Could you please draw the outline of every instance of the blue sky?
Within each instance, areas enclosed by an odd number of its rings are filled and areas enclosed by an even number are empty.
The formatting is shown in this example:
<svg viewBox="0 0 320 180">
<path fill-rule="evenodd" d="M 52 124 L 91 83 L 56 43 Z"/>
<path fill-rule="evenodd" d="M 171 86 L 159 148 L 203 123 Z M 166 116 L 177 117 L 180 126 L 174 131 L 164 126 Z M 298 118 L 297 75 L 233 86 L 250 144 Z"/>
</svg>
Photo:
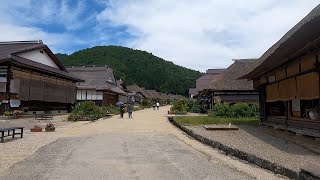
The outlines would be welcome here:
<svg viewBox="0 0 320 180">
<path fill-rule="evenodd" d="M 165 59 L 186 67 L 202 71 L 211 68 L 221 68 L 226 67 L 232 63 L 231 59 L 259 57 L 291 28 L 319 4 L 319 0 L 310 0 L 306 1 L 300 0 L 244 0 L 240 1 L 228 0 L 201 0 L 197 1 L 191 0 L 81 0 L 43 0 L 39 1 L 33 0 L 21 0 L 17 1 L 7 0 L 2 0 L 0 8 L 0 41 L 21 40 L 42 40 L 56 53 L 71 53 L 78 50 L 99 45 L 119 45 L 147 51 Z"/>
</svg>

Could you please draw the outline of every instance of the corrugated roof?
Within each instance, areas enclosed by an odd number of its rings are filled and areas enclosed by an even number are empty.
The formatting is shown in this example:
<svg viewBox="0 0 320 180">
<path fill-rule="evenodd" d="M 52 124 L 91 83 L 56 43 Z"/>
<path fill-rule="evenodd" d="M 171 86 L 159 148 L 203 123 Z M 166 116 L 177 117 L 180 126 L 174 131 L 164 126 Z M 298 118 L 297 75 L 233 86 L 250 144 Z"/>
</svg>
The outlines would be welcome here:
<svg viewBox="0 0 320 180">
<path fill-rule="evenodd" d="M 293 58 L 299 53 L 303 50 L 317 43 L 319 43 L 320 39 L 320 32 L 318 27 L 320 27 L 320 5 L 318 5 L 304 18 L 291 29 L 278 41 L 263 54 L 255 64 L 255 68 L 250 72 L 242 77 L 241 78 L 253 79 L 272 69 L 281 65 Z"/>
<path fill-rule="evenodd" d="M 80 83 L 76 86 L 80 89 L 87 89 L 106 90 L 110 90 L 116 93 L 121 94 L 126 94 L 124 91 L 115 84 L 116 82 L 113 84 L 107 81 L 109 77 L 113 75 L 113 71 L 111 68 L 98 66 L 85 66 L 81 67 L 75 67 L 67 68 L 68 71 L 74 75 L 84 80 L 85 81 Z"/>
<path fill-rule="evenodd" d="M 244 59 L 240 60 L 235 60 L 233 64 L 228 67 L 224 73 L 222 73 L 218 80 L 212 82 L 210 86 L 210 89 L 217 90 L 223 90 L 221 91 L 228 90 L 253 90 L 253 82 L 248 80 L 244 79 L 239 80 L 238 78 L 251 71 L 255 64 L 256 60 L 252 59 Z"/>
</svg>

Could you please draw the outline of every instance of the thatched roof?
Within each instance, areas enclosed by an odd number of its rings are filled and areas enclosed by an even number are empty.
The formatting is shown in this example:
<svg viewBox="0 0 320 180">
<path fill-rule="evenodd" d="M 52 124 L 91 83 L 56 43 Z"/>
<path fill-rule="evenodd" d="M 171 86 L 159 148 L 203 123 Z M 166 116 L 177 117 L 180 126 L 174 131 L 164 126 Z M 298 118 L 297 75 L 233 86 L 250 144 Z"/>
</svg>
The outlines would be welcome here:
<svg viewBox="0 0 320 180">
<path fill-rule="evenodd" d="M 201 91 L 205 89 L 209 89 L 210 85 L 213 81 L 215 81 L 219 78 L 220 74 L 224 72 L 226 70 L 224 69 L 208 69 L 205 74 L 197 79 L 196 80 L 196 89 L 191 91 L 196 91 L 196 94 Z"/>
<path fill-rule="evenodd" d="M 253 82 L 248 80 L 244 79 L 239 80 L 238 78 L 242 76 L 251 71 L 254 66 L 256 59 L 238 59 L 233 61 L 235 62 L 227 68 L 226 71 L 221 74 L 218 80 L 214 81 L 210 84 L 210 89 L 215 90 L 223 91 L 232 90 L 253 90 Z"/>
<path fill-rule="evenodd" d="M 159 93 L 162 100 L 166 100 L 170 98 L 169 97 L 167 94 L 163 93 Z"/>
<path fill-rule="evenodd" d="M 318 27 L 320 27 L 320 5 L 316 6 L 310 13 L 291 29 L 277 42 L 264 53 L 255 64 L 255 68 L 250 72 L 242 77 L 241 78 L 253 79 L 271 70 L 276 67 L 278 67 L 287 62 L 293 59 L 303 52 L 307 49 L 320 42 L 320 32 Z"/>
<path fill-rule="evenodd" d="M 153 98 L 157 99 L 161 99 L 161 97 L 159 93 L 157 91 L 153 90 L 146 90 L 151 96 Z"/>
<path fill-rule="evenodd" d="M 110 68 L 103 66 L 104 67 L 98 66 L 86 66 L 82 67 L 75 67 L 67 68 L 68 71 L 74 75 L 81 78 L 85 80 L 85 81 L 78 84 L 77 87 L 79 89 L 90 89 L 101 90 L 110 91 L 114 92 L 118 94 L 126 94 L 121 88 L 116 85 L 116 82 L 112 83 L 108 82 L 107 80 L 111 77 L 113 77 L 113 70 Z"/>
<path fill-rule="evenodd" d="M 67 72 L 65 68 L 49 48 L 47 45 L 43 44 L 43 42 L 39 40 L 40 41 L 18 41 L 0 42 L 0 63 L 2 64 L 11 63 L 18 67 L 26 68 L 34 70 L 43 73 L 78 82 L 83 80 L 78 78 Z M 36 59 L 28 59 L 20 56 L 21 53 L 29 52 L 37 50 L 45 52 L 50 58 L 59 68 L 52 67 L 41 63 L 34 60 Z"/>
<path fill-rule="evenodd" d="M 145 97 L 143 98 L 151 99 L 152 97 L 145 89 L 140 87 L 137 85 L 129 85 L 131 86 L 127 86 L 127 90 L 131 91 L 132 92 L 137 92 L 143 95 Z"/>
</svg>

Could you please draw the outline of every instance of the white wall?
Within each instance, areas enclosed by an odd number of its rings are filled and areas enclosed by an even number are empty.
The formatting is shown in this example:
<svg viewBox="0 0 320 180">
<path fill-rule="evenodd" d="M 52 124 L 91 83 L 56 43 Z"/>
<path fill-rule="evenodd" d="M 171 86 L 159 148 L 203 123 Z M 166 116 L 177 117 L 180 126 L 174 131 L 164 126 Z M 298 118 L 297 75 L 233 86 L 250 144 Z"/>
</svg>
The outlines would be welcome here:
<svg viewBox="0 0 320 180">
<path fill-rule="evenodd" d="M 99 91 L 91 90 L 77 90 L 77 100 L 103 100 L 103 92 Z"/>
<path fill-rule="evenodd" d="M 19 54 L 18 55 L 18 56 L 37 62 L 43 64 L 59 69 L 59 68 L 55 62 L 42 50 L 43 53 L 40 52 L 40 50 L 36 50 L 32 51 Z"/>
</svg>

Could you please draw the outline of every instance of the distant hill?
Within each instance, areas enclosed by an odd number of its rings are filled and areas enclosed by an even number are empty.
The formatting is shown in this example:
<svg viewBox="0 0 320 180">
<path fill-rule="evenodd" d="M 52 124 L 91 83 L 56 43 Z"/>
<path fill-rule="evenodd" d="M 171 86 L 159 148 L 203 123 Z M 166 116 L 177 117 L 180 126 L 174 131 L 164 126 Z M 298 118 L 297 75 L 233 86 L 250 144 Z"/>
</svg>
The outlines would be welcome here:
<svg viewBox="0 0 320 180">
<path fill-rule="evenodd" d="M 122 79 L 127 85 L 136 84 L 147 89 L 153 89 L 167 93 L 176 93 L 184 95 L 188 95 L 187 91 L 189 87 L 193 87 L 196 79 L 202 75 L 199 71 L 191 70 L 160 58 L 155 56 L 152 54 L 144 51 L 131 49 L 130 48 L 115 46 L 98 46 L 82 50 L 81 50 L 70 55 L 64 54 L 55 54 L 57 56 L 64 66 L 102 65 L 107 65 L 113 69 L 117 78 Z"/>
</svg>

